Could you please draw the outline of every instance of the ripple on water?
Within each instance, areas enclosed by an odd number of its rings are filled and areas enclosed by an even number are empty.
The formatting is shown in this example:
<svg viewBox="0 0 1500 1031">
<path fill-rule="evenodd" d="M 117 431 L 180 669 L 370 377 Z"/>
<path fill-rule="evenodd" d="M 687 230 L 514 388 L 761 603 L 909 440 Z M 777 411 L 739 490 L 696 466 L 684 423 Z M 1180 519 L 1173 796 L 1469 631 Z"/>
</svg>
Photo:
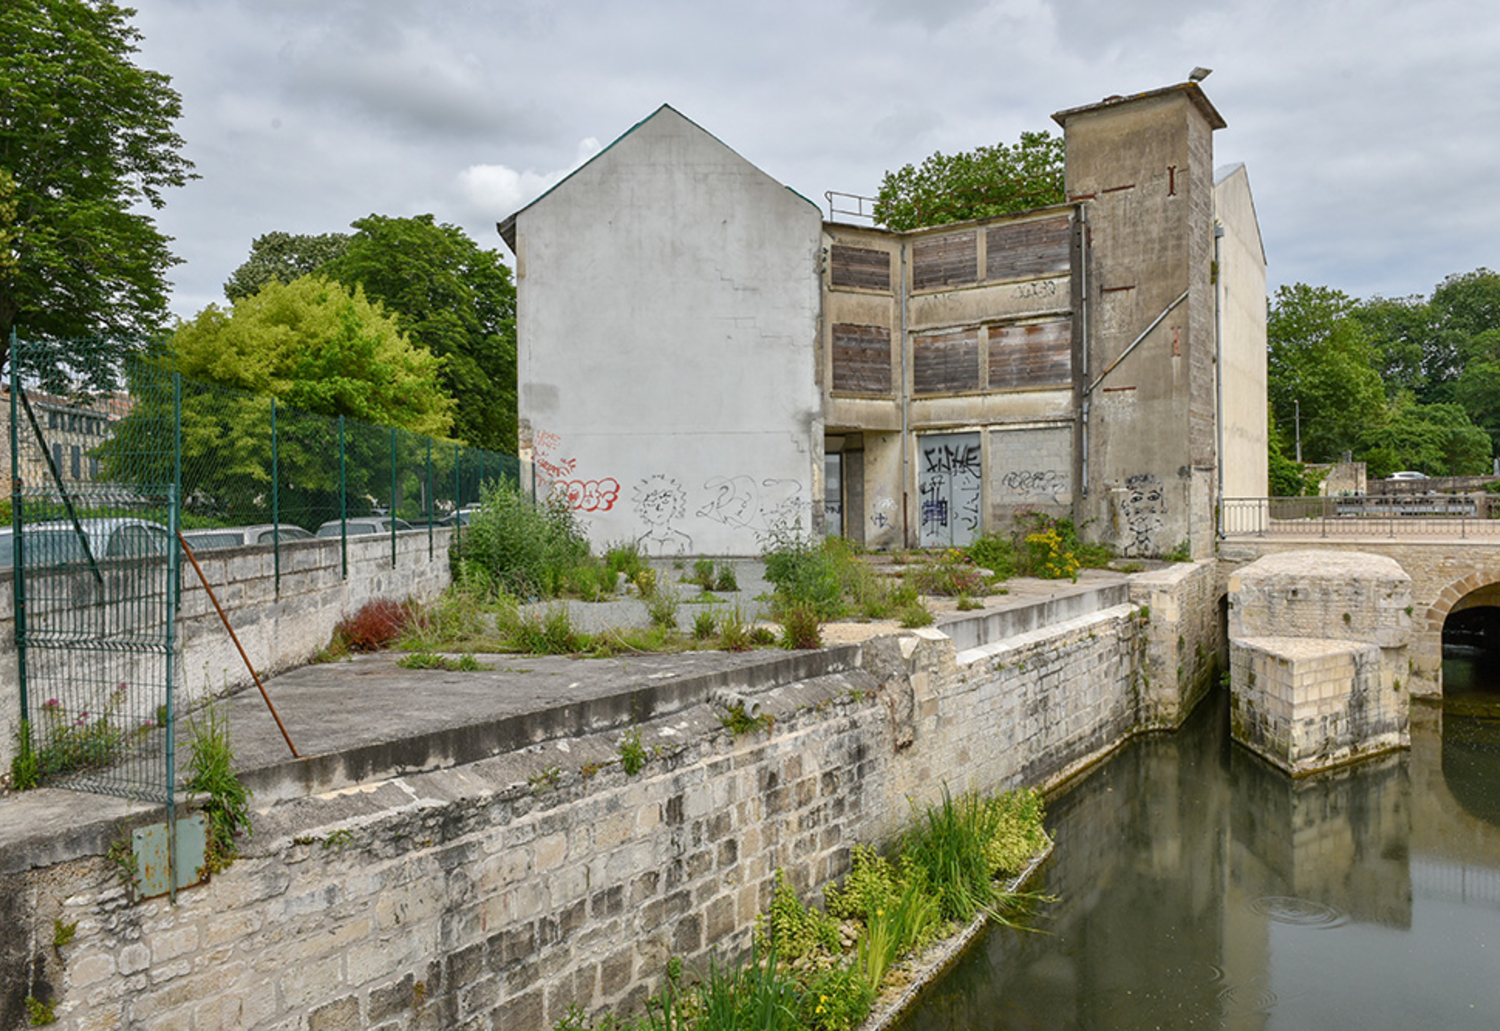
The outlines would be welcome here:
<svg viewBox="0 0 1500 1031">
<path fill-rule="evenodd" d="M 1256 913 L 1275 922 L 1302 927 L 1324 929 L 1338 928 L 1348 922 L 1348 914 L 1338 908 L 1314 901 L 1291 896 L 1261 896 L 1249 901 L 1249 907 Z"/>
<path fill-rule="evenodd" d="M 1270 1012 L 1279 1001 L 1275 992 L 1257 978 L 1243 985 L 1228 985 L 1218 992 L 1217 997 L 1224 1006 L 1227 1012 Z"/>
</svg>

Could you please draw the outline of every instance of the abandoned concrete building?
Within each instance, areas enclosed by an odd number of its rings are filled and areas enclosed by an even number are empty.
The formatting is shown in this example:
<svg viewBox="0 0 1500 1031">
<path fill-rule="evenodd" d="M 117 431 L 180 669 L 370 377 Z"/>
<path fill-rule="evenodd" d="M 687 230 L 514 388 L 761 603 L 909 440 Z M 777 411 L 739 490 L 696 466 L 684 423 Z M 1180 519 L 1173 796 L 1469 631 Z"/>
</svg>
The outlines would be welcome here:
<svg viewBox="0 0 1500 1031">
<path fill-rule="evenodd" d="M 1065 204 L 905 233 L 834 221 L 667 105 L 498 227 L 517 261 L 520 452 L 532 462 L 537 490 L 567 500 L 597 542 L 636 540 L 651 554 L 753 555 L 772 526 L 791 521 L 879 548 L 960 544 L 1010 523 L 1019 507 L 1068 516 L 1127 555 L 1212 552 L 1218 499 L 1266 494 L 1265 260 L 1244 166 L 1213 173 L 1213 133 L 1226 124 L 1195 81 L 1062 111 L 1052 116 L 1065 132 Z"/>
</svg>

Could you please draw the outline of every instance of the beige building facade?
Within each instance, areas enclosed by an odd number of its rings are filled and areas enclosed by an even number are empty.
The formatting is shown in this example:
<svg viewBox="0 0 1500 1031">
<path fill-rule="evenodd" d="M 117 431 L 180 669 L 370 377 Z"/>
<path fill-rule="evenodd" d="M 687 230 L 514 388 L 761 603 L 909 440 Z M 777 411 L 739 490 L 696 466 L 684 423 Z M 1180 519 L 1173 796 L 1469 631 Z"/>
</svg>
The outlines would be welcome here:
<svg viewBox="0 0 1500 1031">
<path fill-rule="evenodd" d="M 543 489 L 575 508 L 597 542 L 634 539 L 658 554 L 753 554 L 775 526 L 793 522 L 879 548 L 960 545 L 1013 524 L 1019 511 L 1067 517 L 1127 555 L 1211 554 L 1217 501 L 1230 484 L 1238 496 L 1265 495 L 1265 263 L 1247 176 L 1240 165 L 1214 178 L 1213 133 L 1225 123 L 1195 82 L 1058 112 L 1066 143 L 1066 203 L 1034 211 L 907 232 L 831 221 L 674 110 L 665 106 L 552 190 L 498 227 L 517 258 L 521 443 Z"/>
</svg>

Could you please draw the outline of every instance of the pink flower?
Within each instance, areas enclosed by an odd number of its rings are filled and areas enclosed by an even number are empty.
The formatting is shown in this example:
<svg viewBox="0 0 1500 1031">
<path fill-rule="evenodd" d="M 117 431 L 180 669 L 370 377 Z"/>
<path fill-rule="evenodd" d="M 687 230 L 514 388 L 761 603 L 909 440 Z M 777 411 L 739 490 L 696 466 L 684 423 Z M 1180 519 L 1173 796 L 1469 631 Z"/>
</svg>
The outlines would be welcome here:
<svg viewBox="0 0 1500 1031">
<path fill-rule="evenodd" d="M 61 708 L 59 700 L 55 697 L 47 700 L 43 705 L 43 709 L 50 711 L 56 711 Z"/>
</svg>

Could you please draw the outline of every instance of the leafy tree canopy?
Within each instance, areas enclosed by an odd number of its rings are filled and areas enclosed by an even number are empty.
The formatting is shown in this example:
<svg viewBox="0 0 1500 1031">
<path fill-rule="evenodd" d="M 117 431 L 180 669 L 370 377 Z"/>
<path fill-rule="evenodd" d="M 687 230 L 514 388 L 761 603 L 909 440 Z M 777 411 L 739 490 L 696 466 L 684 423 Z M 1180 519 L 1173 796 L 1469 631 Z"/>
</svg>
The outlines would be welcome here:
<svg viewBox="0 0 1500 1031">
<path fill-rule="evenodd" d="M 224 285 L 225 296 L 233 303 L 255 293 L 272 280 L 285 283 L 318 271 L 329 262 L 340 256 L 348 246 L 349 236 L 343 233 L 308 235 L 274 231 L 253 239 L 249 257 L 231 275 Z"/>
<path fill-rule="evenodd" d="M 1371 476 L 1382 478 L 1402 469 L 1414 469 L 1436 476 L 1482 475 L 1490 470 L 1491 444 L 1487 433 L 1472 423 L 1461 405 L 1453 404 L 1419 404 L 1408 395 L 1400 395 L 1379 420 L 1360 431 L 1357 446 Z"/>
<path fill-rule="evenodd" d="M 356 231 L 342 254 L 322 267 L 322 273 L 349 284 L 359 284 L 369 298 L 380 302 L 414 341 L 442 358 L 442 387 L 458 402 L 454 422 L 454 435 L 471 445 L 514 454 L 516 446 L 516 295 L 510 272 L 494 251 L 484 250 L 456 226 L 436 222 L 432 214 L 397 219 L 373 214 L 352 223 Z"/>
<path fill-rule="evenodd" d="M 1337 462 L 1345 451 L 1357 450 L 1361 429 L 1381 419 L 1385 398 L 1383 386 L 1374 366 L 1374 350 L 1363 326 L 1352 316 L 1357 302 L 1339 290 L 1297 284 L 1279 288 L 1267 319 L 1269 392 L 1273 420 L 1284 436 L 1300 422 L 1303 460 L 1310 462 Z"/>
<path fill-rule="evenodd" d="M 319 276 L 305 276 L 285 285 L 273 280 L 255 294 L 238 302 L 227 312 L 213 304 L 176 330 L 171 342 L 179 371 L 186 377 L 277 397 L 287 404 L 325 415 L 343 415 L 436 436 L 445 435 L 450 430 L 452 402 L 440 387 L 442 359 L 410 343 L 394 319 L 368 300 L 362 291 Z"/>
<path fill-rule="evenodd" d="M 137 67 L 133 61 L 140 35 L 128 20 L 135 12 L 104 0 L 3 0 L 0 9 L 0 178 L 6 180 L 0 205 L 0 232 L 7 238 L 0 267 L 0 361 L 8 361 L 11 329 L 28 340 L 52 345 L 50 358 L 35 369 L 57 390 L 71 369 L 96 384 L 110 383 L 125 340 L 158 332 L 167 317 L 165 271 L 177 262 L 151 217 L 134 209 L 163 206 L 162 191 L 192 179 L 192 164 L 178 152 L 184 144 L 174 129 L 181 102 L 166 75 Z M 92 338 L 91 342 L 63 344 L 68 339 Z"/>
<path fill-rule="evenodd" d="M 890 229 L 900 231 L 1022 211 L 1064 202 L 1064 139 L 1044 132 L 1023 132 L 1017 145 L 1002 143 L 952 155 L 934 153 L 918 166 L 909 165 L 884 175 L 874 208 L 874 221 Z"/>
</svg>

